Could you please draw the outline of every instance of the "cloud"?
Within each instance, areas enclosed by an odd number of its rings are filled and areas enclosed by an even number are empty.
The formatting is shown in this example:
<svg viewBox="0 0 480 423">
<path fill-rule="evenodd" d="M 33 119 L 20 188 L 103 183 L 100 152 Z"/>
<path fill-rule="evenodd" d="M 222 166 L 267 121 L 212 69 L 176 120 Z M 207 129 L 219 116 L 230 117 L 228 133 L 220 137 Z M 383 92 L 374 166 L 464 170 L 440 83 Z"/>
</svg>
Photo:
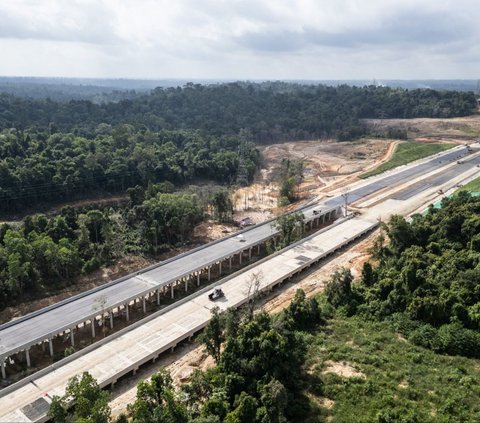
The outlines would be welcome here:
<svg viewBox="0 0 480 423">
<path fill-rule="evenodd" d="M 438 77 L 476 78 L 480 63 L 477 41 L 480 37 L 480 10 L 474 0 L 164 0 L 0 0 L 0 45 L 3 55 L 0 65 L 0 74 L 137 77 L 260 78 L 318 79 L 359 78 L 407 78 Z M 48 64 L 44 59 L 46 54 L 51 56 Z"/>
<path fill-rule="evenodd" d="M 297 51 L 312 47 L 369 48 L 376 46 L 403 47 L 442 46 L 466 40 L 475 36 L 476 23 L 470 23 L 466 20 L 436 12 L 430 13 L 408 13 L 404 12 L 368 28 L 350 28 L 343 31 L 330 32 L 310 27 L 305 27 L 298 31 L 286 30 L 272 30 L 248 32 L 237 37 L 236 41 L 239 45 L 252 50 L 258 50 L 262 52 Z"/>
<path fill-rule="evenodd" d="M 0 14 L 2 21 L 0 28 L 0 38 L 59 41 L 64 42 L 80 42 L 94 44 L 103 44 L 118 41 L 114 27 L 113 11 L 100 2 L 75 0 L 71 1 L 62 1 L 20 0 L 14 2 L 6 1 L 0 4 Z"/>
</svg>

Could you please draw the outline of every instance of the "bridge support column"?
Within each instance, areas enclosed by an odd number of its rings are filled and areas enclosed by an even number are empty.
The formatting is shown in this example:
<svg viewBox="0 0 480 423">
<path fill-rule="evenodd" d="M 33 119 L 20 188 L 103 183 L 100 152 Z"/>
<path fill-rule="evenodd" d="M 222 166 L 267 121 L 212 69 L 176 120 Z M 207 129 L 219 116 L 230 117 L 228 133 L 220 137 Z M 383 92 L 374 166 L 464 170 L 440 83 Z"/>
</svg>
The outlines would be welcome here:
<svg viewBox="0 0 480 423">
<path fill-rule="evenodd" d="M 260 246 L 261 248 L 260 244 L 258 244 L 257 249 L 257 254 L 260 255 Z"/>
<path fill-rule="evenodd" d="M 129 305 L 127 302 L 125 305 L 126 316 L 126 320 L 128 323 L 129 319 Z"/>
<path fill-rule="evenodd" d="M 95 338 L 95 318 L 92 318 L 91 321 L 91 328 L 92 338 Z"/>
<path fill-rule="evenodd" d="M 146 312 L 146 300 L 144 295 L 142 298 L 143 313 L 145 314 Z"/>
<path fill-rule="evenodd" d="M 219 276 L 221 276 L 222 272 L 222 261 L 219 261 Z"/>
<path fill-rule="evenodd" d="M 174 288 L 173 284 L 170 285 L 171 289 L 171 298 L 174 299 Z"/>
<path fill-rule="evenodd" d="M 49 340 L 49 349 L 50 355 L 53 359 L 54 354 L 53 347 L 53 343 L 51 337 Z"/>
<path fill-rule="evenodd" d="M 197 272 L 197 286 L 200 286 L 200 272 Z"/>
<path fill-rule="evenodd" d="M 71 345 L 73 348 L 75 344 L 74 339 L 74 328 L 70 328 L 70 335 Z"/>
<path fill-rule="evenodd" d="M 0 364 L 1 370 L 1 375 L 3 379 L 7 379 L 6 378 L 5 361 L 3 359 Z"/>
<path fill-rule="evenodd" d="M 186 278 L 185 279 L 185 292 L 189 291 L 188 290 L 188 285 L 189 277 L 188 277 Z"/>
<path fill-rule="evenodd" d="M 110 319 L 110 328 L 113 329 L 113 310 L 112 310 L 109 315 Z"/>
<path fill-rule="evenodd" d="M 157 303 L 158 307 L 160 304 L 160 290 L 158 289 L 156 291 Z"/>
<path fill-rule="evenodd" d="M 242 260 L 243 252 L 242 250 L 239 254 L 239 263 L 240 265 L 242 264 Z"/>
<path fill-rule="evenodd" d="M 249 260 L 251 260 L 252 254 L 252 248 L 249 248 Z"/>
<path fill-rule="evenodd" d="M 232 268 L 232 258 L 230 255 L 229 260 L 229 269 L 231 272 Z"/>
<path fill-rule="evenodd" d="M 323 214 L 322 217 L 322 225 L 325 221 L 325 214 Z"/>
<path fill-rule="evenodd" d="M 211 279 L 211 268 L 209 265 L 208 270 L 208 281 L 212 280 Z"/>
<path fill-rule="evenodd" d="M 31 367 L 31 363 L 30 358 L 29 349 L 26 349 L 25 352 L 26 361 L 27 367 Z"/>
</svg>

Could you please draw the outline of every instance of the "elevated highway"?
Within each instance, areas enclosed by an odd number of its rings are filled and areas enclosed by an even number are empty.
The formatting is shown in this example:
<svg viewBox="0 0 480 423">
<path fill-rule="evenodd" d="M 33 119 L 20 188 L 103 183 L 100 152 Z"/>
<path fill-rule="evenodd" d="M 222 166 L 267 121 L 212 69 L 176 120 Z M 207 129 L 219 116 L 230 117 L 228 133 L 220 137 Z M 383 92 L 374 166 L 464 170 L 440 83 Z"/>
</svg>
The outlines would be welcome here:
<svg viewBox="0 0 480 423">
<path fill-rule="evenodd" d="M 279 232 L 269 221 L 220 240 L 206 245 L 148 268 L 127 276 L 0 326 L 0 368 L 2 377 L 6 378 L 8 374 L 8 358 L 16 354 L 22 353 L 27 366 L 31 367 L 30 348 L 37 346 L 54 356 L 54 339 L 59 336 L 68 336 L 72 345 L 75 345 L 75 334 L 79 326 L 89 324 L 94 338 L 99 321 L 106 317 L 112 328 L 117 318 L 129 319 L 129 307 L 138 300 L 146 311 L 147 303 L 156 303 L 159 307 L 163 297 L 168 296 L 173 298 L 180 289 L 187 291 L 191 284 L 200 284 L 202 278 L 210 280 L 212 267 L 216 266 L 219 276 L 227 265 L 231 270 L 233 260 L 238 260 L 239 264 L 251 257 L 253 248 L 260 249 L 269 239 L 274 241 Z M 353 203 L 374 193 L 442 168 L 449 163 L 453 163 L 467 154 L 467 147 L 460 146 L 434 156 L 358 183 L 351 187 L 347 198 L 349 203 Z M 345 199 L 341 194 L 301 208 L 307 223 L 312 227 L 339 216 Z"/>
</svg>

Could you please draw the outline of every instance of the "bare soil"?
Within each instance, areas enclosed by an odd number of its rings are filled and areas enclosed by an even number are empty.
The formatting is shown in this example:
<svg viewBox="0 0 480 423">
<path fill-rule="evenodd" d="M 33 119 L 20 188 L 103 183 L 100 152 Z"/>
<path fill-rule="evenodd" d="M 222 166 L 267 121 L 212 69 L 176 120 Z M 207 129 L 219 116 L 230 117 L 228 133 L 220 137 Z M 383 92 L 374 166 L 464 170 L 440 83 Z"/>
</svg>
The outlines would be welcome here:
<svg viewBox="0 0 480 423">
<path fill-rule="evenodd" d="M 474 141 L 480 137 L 480 115 L 477 115 L 447 119 L 435 118 L 396 119 L 373 119 L 365 120 L 366 123 L 381 130 L 390 128 L 406 129 L 409 137 L 418 141 L 433 142 L 453 142 L 466 143 Z"/>
<path fill-rule="evenodd" d="M 344 361 L 340 362 L 335 362 L 330 360 L 323 363 L 327 366 L 323 371 L 323 373 L 332 373 L 345 378 L 354 378 L 352 377 L 361 378 L 366 378 L 365 374 L 361 372 L 354 367 L 349 363 Z"/>
<path fill-rule="evenodd" d="M 389 158 L 394 140 L 363 139 L 358 141 L 346 142 L 339 142 L 332 140 L 291 142 L 267 146 L 261 150 L 268 167 L 263 172 L 264 178 L 268 178 L 272 173 L 273 168 L 277 167 L 284 158 L 304 160 L 305 164 L 304 180 L 300 187 L 301 196 L 304 198 L 337 188 L 343 184 L 350 182 L 359 174 Z"/>
</svg>

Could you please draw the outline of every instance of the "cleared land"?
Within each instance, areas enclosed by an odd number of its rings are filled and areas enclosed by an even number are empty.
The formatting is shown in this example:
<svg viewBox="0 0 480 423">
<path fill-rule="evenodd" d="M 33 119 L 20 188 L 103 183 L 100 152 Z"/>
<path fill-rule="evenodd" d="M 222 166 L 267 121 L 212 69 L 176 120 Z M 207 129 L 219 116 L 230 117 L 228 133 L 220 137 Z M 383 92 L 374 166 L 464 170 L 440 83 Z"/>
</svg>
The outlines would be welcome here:
<svg viewBox="0 0 480 423">
<path fill-rule="evenodd" d="M 361 178 L 365 178 L 376 175 L 391 169 L 407 164 L 411 162 L 446 150 L 455 146 L 453 143 L 427 143 L 416 141 L 406 141 L 408 142 L 399 143 L 396 147 L 394 152 L 390 160 L 367 172 L 360 175 Z"/>
<path fill-rule="evenodd" d="M 388 323 L 369 322 L 354 318 L 339 317 L 330 320 L 327 326 L 313 335 L 306 365 L 311 377 L 306 394 L 312 408 L 311 418 L 305 422 L 333 421 L 338 422 L 428 422 L 470 422 L 479 421 L 480 413 L 480 361 L 461 357 L 444 356 L 413 345 L 393 331 Z"/>
</svg>

